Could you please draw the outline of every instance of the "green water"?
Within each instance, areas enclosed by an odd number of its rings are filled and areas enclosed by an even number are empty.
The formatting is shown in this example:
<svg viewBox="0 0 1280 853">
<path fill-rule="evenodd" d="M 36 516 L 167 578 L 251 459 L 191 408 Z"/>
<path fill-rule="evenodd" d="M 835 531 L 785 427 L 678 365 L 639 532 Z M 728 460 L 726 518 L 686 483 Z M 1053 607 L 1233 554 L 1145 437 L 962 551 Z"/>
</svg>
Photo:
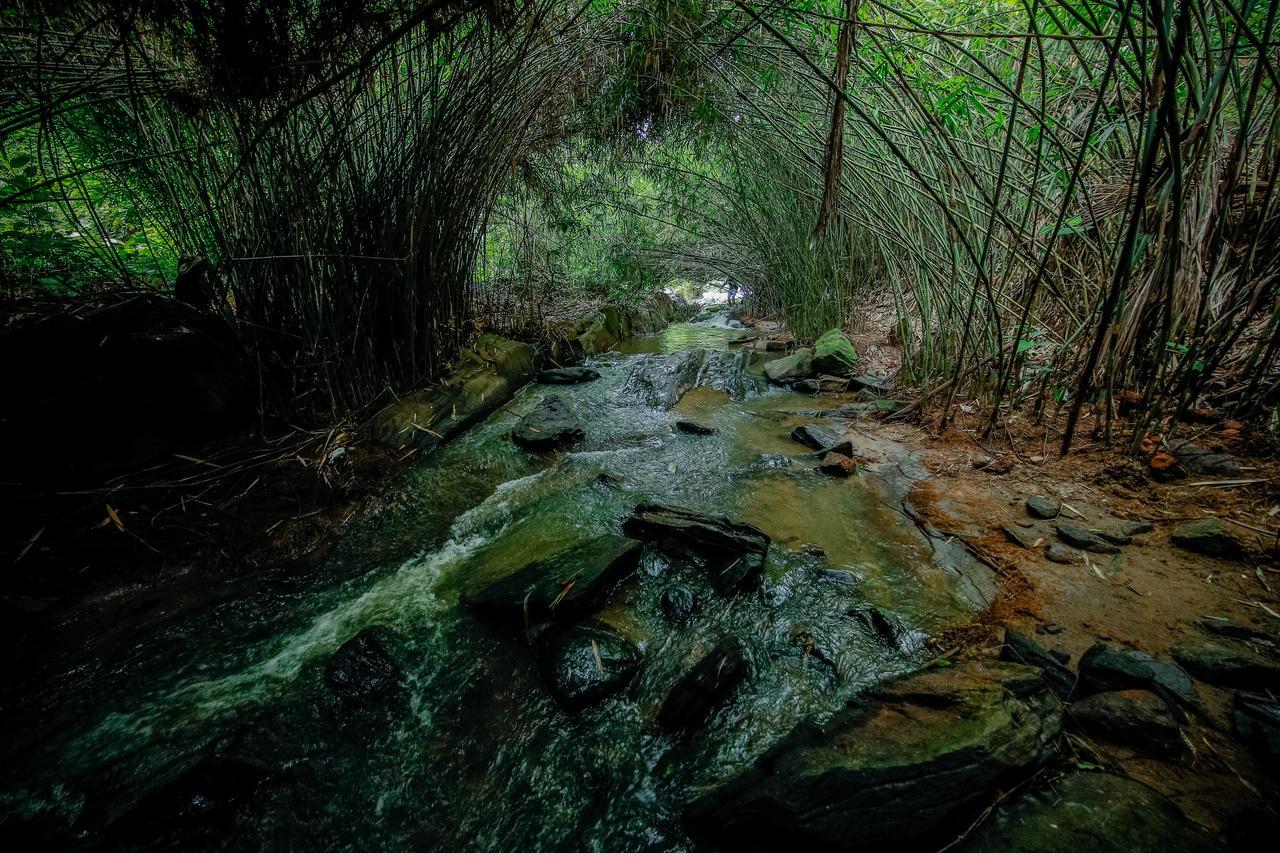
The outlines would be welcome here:
<svg viewBox="0 0 1280 853">
<path fill-rule="evenodd" d="M 283 781 L 221 840 L 233 848 L 685 850 L 691 845 L 680 822 L 680 808 L 693 793 L 740 770 L 804 718 L 824 718 L 875 681 L 919 666 L 925 653 L 916 641 L 892 647 L 846 614 L 867 601 L 899 615 L 922 638 L 971 612 L 961 584 L 899 507 L 911 459 L 889 461 L 847 481 L 815 474 L 813 458 L 787 436 L 813 399 L 763 387 L 727 330 L 685 325 L 594 360 L 602 379 L 572 387 L 529 387 L 489 420 L 406 472 L 394 488 L 390 508 L 349 536 L 307 584 L 248 593 L 143 637 L 107 669 L 67 673 L 33 701 L 47 705 L 41 730 L 8 750 L 0 808 L 55 825 L 90 829 L 210 750 L 242 757 L 279 772 Z M 617 591 L 600 617 L 631 637 L 645 653 L 640 672 L 626 691 L 571 716 L 555 705 L 523 641 L 459 607 L 459 596 L 536 559 L 611 531 L 643 500 L 680 505 L 755 523 L 773 538 L 763 591 L 727 600 L 717 597 L 700 572 L 648 551 L 636 576 Z M 699 654 L 727 634 L 742 638 L 752 658 L 753 676 L 703 729 L 679 739 L 659 732 L 652 721 L 669 687 Z M 405 671 L 404 691 L 384 706 L 351 709 L 332 696 L 323 683 L 323 664 L 343 641 L 370 624 L 396 631 L 392 649 Z M 519 450 L 506 435 L 545 393 L 558 393 L 584 422 L 587 440 L 569 452 L 542 456 Z M 664 587 L 678 580 L 696 591 L 700 606 L 688 624 L 671 626 L 657 604 Z M 672 376 L 698 383 L 671 409 L 663 408 Z M 690 436 L 672 429 L 684 417 L 718 428 L 714 436 Z M 819 646 L 830 664 L 806 653 L 806 642 Z M 691 360 L 690 344 L 713 351 Z"/>
</svg>

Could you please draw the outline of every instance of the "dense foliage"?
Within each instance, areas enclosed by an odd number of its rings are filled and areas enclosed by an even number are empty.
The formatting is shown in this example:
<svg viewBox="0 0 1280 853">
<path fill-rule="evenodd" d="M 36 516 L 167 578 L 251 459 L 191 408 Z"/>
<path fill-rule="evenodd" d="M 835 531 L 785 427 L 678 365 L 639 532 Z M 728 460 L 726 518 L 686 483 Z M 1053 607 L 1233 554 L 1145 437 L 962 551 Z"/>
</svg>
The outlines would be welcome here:
<svg viewBox="0 0 1280 853">
<path fill-rule="evenodd" d="M 172 288 L 183 257 L 208 258 L 207 306 L 233 319 L 259 364 L 277 412 L 345 413 L 437 374 L 478 322 L 521 327 L 584 300 L 628 300 L 675 282 L 744 281 L 757 310 L 782 316 L 801 339 L 863 322 L 866 302 L 892 300 L 907 380 L 949 392 L 967 384 L 986 394 L 993 413 L 1026 397 L 1067 407 L 1066 446 L 1082 403 L 1098 400 L 1109 418 L 1115 392 L 1128 388 L 1146 425 L 1210 398 L 1244 416 L 1275 409 L 1280 341 L 1276 4 L 1252 0 L 899 0 L 802 0 L 782 5 L 710 0 L 459 2 L 329 4 L 138 0 L 132 3 L 28 4 L 3 14 L 4 106 L 0 113 L 0 269 L 11 296 L 79 293 L 107 287 Z"/>
</svg>

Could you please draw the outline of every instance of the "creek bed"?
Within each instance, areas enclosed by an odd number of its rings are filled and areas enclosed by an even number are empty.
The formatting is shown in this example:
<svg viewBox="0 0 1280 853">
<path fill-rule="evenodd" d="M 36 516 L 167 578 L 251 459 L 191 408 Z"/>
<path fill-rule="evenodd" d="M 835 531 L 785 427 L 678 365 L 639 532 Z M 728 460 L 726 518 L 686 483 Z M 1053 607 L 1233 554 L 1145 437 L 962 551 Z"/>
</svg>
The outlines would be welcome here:
<svg viewBox="0 0 1280 853">
<path fill-rule="evenodd" d="M 490 419 L 408 470 L 396 485 L 393 507 L 348 536 L 306 584 L 283 590 L 276 586 L 207 609 L 119 651 L 111 666 L 66 674 L 38 696 L 39 736 L 7 748 L 0 809 L 32 826 L 94 833 L 206 754 L 233 755 L 263 768 L 268 777 L 212 837 L 220 847 L 688 850 L 680 811 L 693 795 L 740 771 L 805 718 L 824 720 L 868 686 L 923 664 L 925 636 L 965 619 L 975 605 L 960 578 L 901 509 L 913 462 L 907 457 L 846 480 L 822 476 L 808 450 L 788 437 L 814 399 L 765 386 L 730 328 L 680 324 L 591 361 L 603 378 L 576 386 L 530 386 Z M 639 646 L 644 660 L 627 689 L 571 715 L 556 704 L 523 638 L 474 616 L 459 599 L 529 562 L 611 533 L 644 501 L 676 505 L 755 524 L 772 538 L 761 591 L 726 599 L 713 592 L 704 573 L 648 547 L 638 569 L 596 616 Z M 726 636 L 745 644 L 753 674 L 697 731 L 669 735 L 653 723 L 664 696 L 694 659 Z M 404 671 L 402 688 L 384 702 L 361 704 L 340 700 L 325 686 L 324 663 L 354 633 L 374 624 L 390 630 L 389 648 Z M 542 455 L 519 449 L 507 438 L 514 424 L 548 393 L 557 393 L 582 420 L 587 438 L 571 450 Z M 659 598 L 674 583 L 694 591 L 698 607 L 682 625 L 664 618 Z M 870 604 L 893 616 L 903 632 L 892 643 L 849 614 Z M 673 428 L 683 418 L 716 429 L 712 435 L 690 435 Z"/>
</svg>

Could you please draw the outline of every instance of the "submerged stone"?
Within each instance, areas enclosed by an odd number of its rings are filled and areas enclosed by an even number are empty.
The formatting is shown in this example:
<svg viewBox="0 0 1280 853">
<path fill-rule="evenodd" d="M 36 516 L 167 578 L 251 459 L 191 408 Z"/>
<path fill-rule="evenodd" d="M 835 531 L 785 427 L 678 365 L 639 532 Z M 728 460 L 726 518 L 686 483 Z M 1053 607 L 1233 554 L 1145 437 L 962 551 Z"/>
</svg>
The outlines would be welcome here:
<svg viewBox="0 0 1280 853">
<path fill-rule="evenodd" d="M 1171 540 L 1175 545 L 1199 554 L 1228 559 L 1237 559 L 1244 556 L 1245 549 L 1241 541 L 1216 518 L 1206 518 L 1184 523 L 1176 527 L 1171 534 Z"/>
<path fill-rule="evenodd" d="M 668 620 L 677 623 L 685 622 L 692 614 L 696 606 L 696 598 L 694 592 L 686 586 L 677 584 L 668 587 L 663 591 L 660 602 L 661 609 Z"/>
<path fill-rule="evenodd" d="M 1067 717 L 1084 732 L 1124 745 L 1131 745 L 1144 752 L 1158 756 L 1177 756 L 1183 748 L 1178 720 L 1165 699 L 1147 690 L 1130 689 L 1093 694 L 1073 703 Z"/>
<path fill-rule="evenodd" d="M 1202 853 L 1219 848 L 1199 826 L 1187 819 L 1173 803 L 1142 783 L 1108 773 L 1075 771 L 996 810 L 958 850 L 964 853 L 1078 853 L 1087 849 L 1091 853 Z"/>
<path fill-rule="evenodd" d="M 760 850 L 798 849 L 875 850 L 905 844 L 924 845 L 932 832 L 993 799 L 996 790 L 1038 767 L 1051 756 L 1062 725 L 1059 705 L 1033 668 L 1004 662 L 965 662 L 946 669 L 931 669 L 881 686 L 820 731 L 805 723 L 740 776 L 697 800 L 688 807 L 687 816 L 694 831 L 727 849 Z"/>
<path fill-rule="evenodd" d="M 558 699 L 567 710 L 575 711 L 621 689 L 628 682 L 640 663 L 641 655 L 635 645 L 611 627 L 595 620 L 549 630 L 540 636 L 535 646 L 536 654 Z"/>
<path fill-rule="evenodd" d="M 344 698 L 367 701 L 387 694 L 399 684 L 401 673 L 399 666 L 394 662 L 379 639 L 383 631 L 376 628 L 365 628 L 340 646 L 327 663 L 325 674 L 326 684 L 336 693 Z"/>
<path fill-rule="evenodd" d="M 630 538 L 607 534 L 594 540 L 528 565 L 477 593 L 464 598 L 465 603 L 478 612 L 528 627 L 547 620 L 570 621 L 592 612 L 602 606 L 613 589 L 637 569 L 642 544 Z"/>
<path fill-rule="evenodd" d="M 583 439 L 585 434 L 578 419 L 559 396 L 551 395 L 544 398 L 534 410 L 521 419 L 512 433 L 512 439 L 523 448 L 534 450 L 555 450 L 572 445 Z"/>
<path fill-rule="evenodd" d="M 537 376 L 537 382 L 544 384 L 562 384 L 566 385 L 583 383 L 599 379 L 601 374 L 592 368 L 577 366 L 573 367 L 561 367 L 542 370 Z"/>
<path fill-rule="evenodd" d="M 733 522 L 722 516 L 713 516 L 687 509 L 656 504 L 643 504 L 635 509 L 622 528 L 628 536 L 653 542 L 664 550 L 679 556 L 689 556 L 706 565 L 712 584 L 721 595 L 729 595 L 759 585 L 770 540 L 760 529 L 748 524 Z"/>
<path fill-rule="evenodd" d="M 702 724 L 727 700 L 730 695 L 750 674 L 750 667 L 743 644 L 734 637 L 721 642 L 679 679 L 669 691 L 657 715 L 658 724 L 668 730 L 683 729 Z"/>
<path fill-rule="evenodd" d="M 687 434 L 704 436 L 716 434 L 718 430 L 693 421 L 685 420 L 680 420 L 675 423 L 675 428 L 679 431 Z"/>
<path fill-rule="evenodd" d="M 914 630 L 897 615 L 870 604 L 864 604 L 852 610 L 847 614 L 860 622 L 869 631 L 890 646 L 903 652 L 909 653 L 922 649 L 928 637 L 922 632 Z"/>
</svg>

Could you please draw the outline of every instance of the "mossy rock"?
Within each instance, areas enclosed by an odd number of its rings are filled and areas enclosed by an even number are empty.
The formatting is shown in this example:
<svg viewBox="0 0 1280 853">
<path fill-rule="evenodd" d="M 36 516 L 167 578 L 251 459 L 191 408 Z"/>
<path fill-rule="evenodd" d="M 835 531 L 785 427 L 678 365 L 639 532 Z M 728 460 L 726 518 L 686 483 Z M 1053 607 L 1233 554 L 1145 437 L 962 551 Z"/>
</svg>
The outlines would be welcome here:
<svg viewBox="0 0 1280 853">
<path fill-rule="evenodd" d="M 858 357 L 856 350 L 847 336 L 840 329 L 832 329 L 820 336 L 815 342 L 813 350 L 814 369 L 821 374 L 846 375 L 854 370 Z"/>
</svg>

